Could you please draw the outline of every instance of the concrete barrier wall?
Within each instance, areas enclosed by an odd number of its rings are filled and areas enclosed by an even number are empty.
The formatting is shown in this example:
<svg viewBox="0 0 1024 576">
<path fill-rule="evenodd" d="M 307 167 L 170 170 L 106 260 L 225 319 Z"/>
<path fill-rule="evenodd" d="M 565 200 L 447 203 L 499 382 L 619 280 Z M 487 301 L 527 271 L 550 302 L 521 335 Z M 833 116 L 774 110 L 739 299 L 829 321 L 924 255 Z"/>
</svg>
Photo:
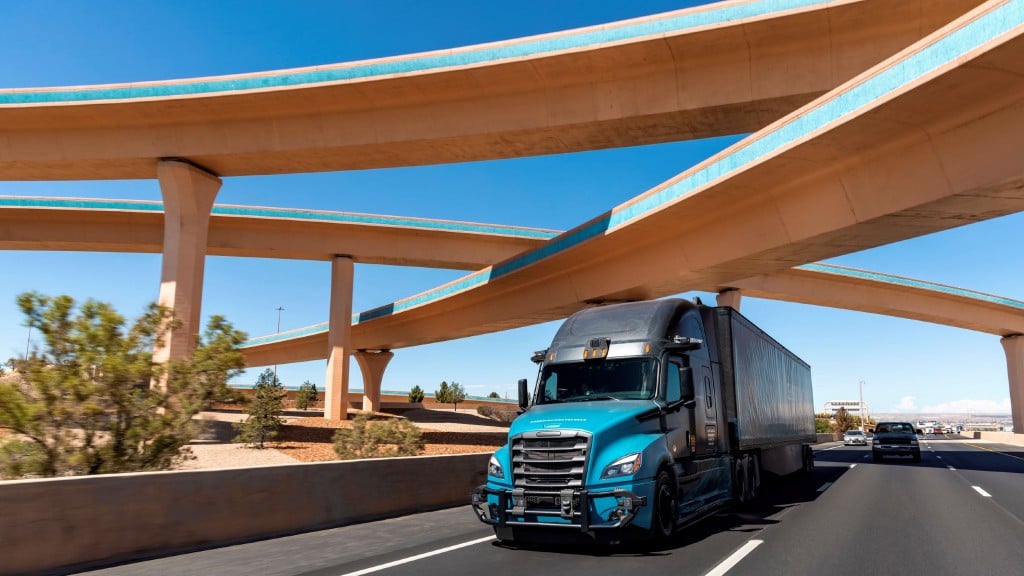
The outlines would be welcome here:
<svg viewBox="0 0 1024 576">
<path fill-rule="evenodd" d="M 978 431 L 970 432 L 966 431 L 962 434 L 966 435 L 973 434 L 974 438 L 996 442 L 1004 444 L 1019 446 L 1024 446 L 1024 434 L 1019 434 L 1012 432 L 1000 432 Z"/>
<path fill-rule="evenodd" d="M 163 472 L 0 482 L 0 574 L 7 575 L 45 571 L 64 566 L 105 564 L 185 548 L 279 535 L 458 505 L 467 504 L 473 487 L 484 482 L 489 453 L 303 464 L 234 469 Z"/>
</svg>

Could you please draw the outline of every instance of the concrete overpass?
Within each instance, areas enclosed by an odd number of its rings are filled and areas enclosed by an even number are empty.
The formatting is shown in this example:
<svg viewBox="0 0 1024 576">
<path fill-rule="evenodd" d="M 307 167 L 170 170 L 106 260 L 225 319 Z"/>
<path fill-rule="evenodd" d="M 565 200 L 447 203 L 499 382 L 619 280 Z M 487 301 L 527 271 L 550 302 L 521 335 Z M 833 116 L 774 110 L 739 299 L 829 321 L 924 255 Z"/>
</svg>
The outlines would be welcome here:
<svg viewBox="0 0 1024 576">
<path fill-rule="evenodd" d="M 831 91 L 697 167 L 530 252 L 509 259 L 431 292 L 359 315 L 359 339 L 372 349 L 438 340 L 437 316 L 451 338 L 560 317 L 589 304 L 670 294 L 705 285 L 731 286 L 734 282 L 816 260 L 1021 210 L 1023 173 L 1013 153 L 1022 140 L 1021 2 L 994 0 L 927 35 L 975 3 L 874 1 L 831 3 L 787 0 L 716 5 L 599 28 L 452 51 L 302 71 L 136 85 L 0 92 L 0 177 L 26 179 L 158 177 L 165 198 L 164 265 L 160 302 L 176 309 L 185 324 L 159 358 L 187 352 L 197 319 L 212 206 L 223 175 L 386 166 L 570 151 L 711 135 L 710 124 L 726 133 L 755 129 L 826 90 Z M 343 404 L 350 333 L 352 257 L 334 256 L 328 375 L 331 407 Z M 834 89 L 837 84 L 922 35 L 926 38 Z"/>
<path fill-rule="evenodd" d="M 218 176 L 325 171 L 444 163 L 579 151 L 752 132 L 849 79 L 979 4 L 981 0 L 772 0 L 719 3 L 600 26 L 456 49 L 307 68 L 172 81 L 37 89 L 0 89 L 0 179 L 57 180 L 155 178 L 159 158 L 184 158 Z"/>
<path fill-rule="evenodd" d="M 476 270 L 539 246 L 556 235 L 556 231 L 532 228 L 382 215 L 244 206 L 215 205 L 211 208 L 206 255 L 330 261 L 337 254 L 349 254 L 359 263 Z M 22 197 L 0 197 L 0 250 L 34 250 L 163 253 L 164 233 L 163 203 L 142 201 Z"/>
<path fill-rule="evenodd" d="M 542 245 L 559 232 L 526 228 L 376 215 L 236 206 L 213 206 L 207 252 L 212 255 L 329 260 L 339 251 L 347 250 L 356 262 L 465 269 L 476 269 Z M 739 295 L 853 310 L 919 320 L 1008 337 L 1024 333 L 1024 302 L 904 277 L 817 263 L 740 280 L 727 285 L 698 286 L 693 289 L 720 293 L 722 303 L 740 309 Z M 163 225 L 162 204 L 157 202 L 19 197 L 0 197 L 0 249 L 100 251 L 160 253 Z M 326 358 L 329 327 L 327 322 L 253 340 L 244 349 L 250 367 Z M 355 350 L 364 350 L 357 315 L 352 344 Z M 368 387 L 364 405 L 379 405 L 379 394 Z M 444 340 L 443 325 L 431 332 Z M 398 348 L 393 343 L 381 349 Z"/>
</svg>

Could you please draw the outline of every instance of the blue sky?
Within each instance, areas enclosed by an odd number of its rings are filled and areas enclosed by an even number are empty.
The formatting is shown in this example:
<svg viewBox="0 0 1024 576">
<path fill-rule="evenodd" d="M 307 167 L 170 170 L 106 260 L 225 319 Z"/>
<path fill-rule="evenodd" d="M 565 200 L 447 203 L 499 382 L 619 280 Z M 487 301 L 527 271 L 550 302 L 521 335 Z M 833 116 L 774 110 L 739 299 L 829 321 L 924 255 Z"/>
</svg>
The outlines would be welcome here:
<svg viewBox="0 0 1024 576">
<path fill-rule="evenodd" d="M 250 72 L 348 61 L 447 48 L 574 28 L 684 7 L 696 2 L 521 1 L 513 3 L 450 1 L 199 2 L 39 1 L 6 5 L 4 34 L 0 35 L 0 89 L 155 80 Z M 680 172 L 739 138 L 727 138 L 574 154 L 463 164 L 349 172 L 225 178 L 217 203 L 322 209 L 567 229 L 601 213 Z M 998 337 L 919 322 L 816 307 L 745 298 L 742 312 L 813 365 L 816 406 L 828 400 L 855 399 L 863 379 L 865 399 L 876 411 L 1009 411 L 1005 361 Z M 26 289 L 110 301 L 124 314 L 133 316 L 158 295 L 160 256 L 0 251 L 0 359 L 23 354 L 28 334 L 13 300 Z M 1006 248 L 1024 245 L 1024 216 L 1015 215 L 837 258 L 829 262 L 929 280 L 1024 300 L 1024 273 L 1019 250 Z M 328 263 L 212 257 L 207 259 L 203 314 L 222 314 L 253 337 L 275 332 L 280 305 L 282 331 L 327 320 L 330 272 Z M 397 351 L 383 380 L 385 390 L 406 390 L 416 384 L 431 392 L 444 380 L 461 382 L 471 394 L 513 394 L 516 379 L 535 377 L 529 353 L 547 345 L 558 324 L 550 323 L 496 334 Z M 462 272 L 379 266 L 356 265 L 353 310 L 362 312 L 462 276 Z M 0 195 L 57 196 L 160 200 L 156 181 L 102 181 L 98 182 L 0 182 Z M 307 379 L 323 386 L 325 361 L 278 367 L 285 385 L 296 386 Z M 351 363 L 352 386 L 362 386 L 357 365 Z M 252 370 L 242 380 L 256 379 Z"/>
</svg>

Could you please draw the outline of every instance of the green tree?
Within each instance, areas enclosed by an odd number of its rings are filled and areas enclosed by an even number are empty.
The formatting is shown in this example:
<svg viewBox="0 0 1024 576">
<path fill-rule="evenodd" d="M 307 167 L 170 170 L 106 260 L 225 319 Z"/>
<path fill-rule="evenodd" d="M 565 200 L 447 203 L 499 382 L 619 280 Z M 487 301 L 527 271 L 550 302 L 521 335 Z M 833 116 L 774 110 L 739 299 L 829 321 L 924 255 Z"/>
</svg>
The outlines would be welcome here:
<svg viewBox="0 0 1024 576">
<path fill-rule="evenodd" d="M 490 392 L 487 397 L 493 399 L 500 399 L 501 397 L 499 393 L 495 391 Z"/>
<path fill-rule="evenodd" d="M 248 444 L 255 444 L 260 449 L 264 448 L 264 444 L 277 436 L 279 428 L 284 424 L 279 415 L 283 408 L 284 388 L 272 369 L 267 368 L 258 376 L 254 389 L 254 394 L 246 409 L 247 416 L 245 420 L 234 424 L 235 429 L 239 432 L 233 441 Z"/>
<path fill-rule="evenodd" d="M 441 385 L 439 390 L 436 390 L 434 394 L 435 402 L 439 404 L 446 404 L 451 402 L 451 393 L 449 385 L 446 381 L 442 381 Z"/>
<path fill-rule="evenodd" d="M 466 393 L 462 386 L 458 383 L 453 381 L 449 389 L 449 394 L 447 402 L 454 404 L 454 410 L 457 411 L 457 404 L 465 400 L 466 398 Z"/>
<path fill-rule="evenodd" d="M 832 423 L 833 431 L 842 434 L 849 430 L 857 427 L 854 416 L 853 416 L 844 408 L 840 407 L 836 412 Z"/>
<path fill-rule="evenodd" d="M 187 445 L 196 432 L 192 417 L 218 398 L 229 394 L 225 384 L 244 365 L 237 347 L 247 337 L 220 317 L 212 317 L 191 358 L 162 365 L 152 361 L 153 346 L 177 326 L 170 310 L 152 305 L 130 325 L 109 304 L 88 300 L 78 306 L 70 296 L 51 297 L 32 292 L 19 295 L 17 301 L 29 327 L 41 334 L 42 345 L 25 358 L 10 361 L 14 374 L 0 383 L 0 424 L 19 434 L 0 445 L 0 473 L 11 478 L 27 474 L 46 476 L 124 472 L 167 469 L 190 456 Z M 149 388 L 150 381 L 166 382 L 165 390 Z"/>
<path fill-rule="evenodd" d="M 410 403 L 421 403 L 424 398 L 424 391 L 416 384 L 411 390 L 408 395 L 408 399 Z"/>
<path fill-rule="evenodd" d="M 335 451 L 341 460 L 401 456 L 412 456 L 420 454 L 425 447 L 420 430 L 407 419 L 371 422 L 367 414 L 361 413 L 353 420 L 352 427 L 337 430 L 333 438 Z"/>
<path fill-rule="evenodd" d="M 316 385 L 307 380 L 299 387 L 295 397 L 295 403 L 297 408 L 301 410 L 305 410 L 309 408 L 317 402 L 318 396 Z"/>
</svg>

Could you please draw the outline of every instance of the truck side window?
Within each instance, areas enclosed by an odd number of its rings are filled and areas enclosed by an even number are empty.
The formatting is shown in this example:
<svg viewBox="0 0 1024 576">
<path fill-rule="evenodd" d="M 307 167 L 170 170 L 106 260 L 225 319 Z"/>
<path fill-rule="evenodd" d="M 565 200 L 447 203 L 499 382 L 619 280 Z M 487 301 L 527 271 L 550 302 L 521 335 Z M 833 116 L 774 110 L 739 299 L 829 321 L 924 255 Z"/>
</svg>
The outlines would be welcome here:
<svg viewBox="0 0 1024 576">
<path fill-rule="evenodd" d="M 671 403 L 682 399 L 681 388 L 680 373 L 681 365 L 673 361 L 668 364 L 666 379 L 666 402 Z"/>
</svg>

